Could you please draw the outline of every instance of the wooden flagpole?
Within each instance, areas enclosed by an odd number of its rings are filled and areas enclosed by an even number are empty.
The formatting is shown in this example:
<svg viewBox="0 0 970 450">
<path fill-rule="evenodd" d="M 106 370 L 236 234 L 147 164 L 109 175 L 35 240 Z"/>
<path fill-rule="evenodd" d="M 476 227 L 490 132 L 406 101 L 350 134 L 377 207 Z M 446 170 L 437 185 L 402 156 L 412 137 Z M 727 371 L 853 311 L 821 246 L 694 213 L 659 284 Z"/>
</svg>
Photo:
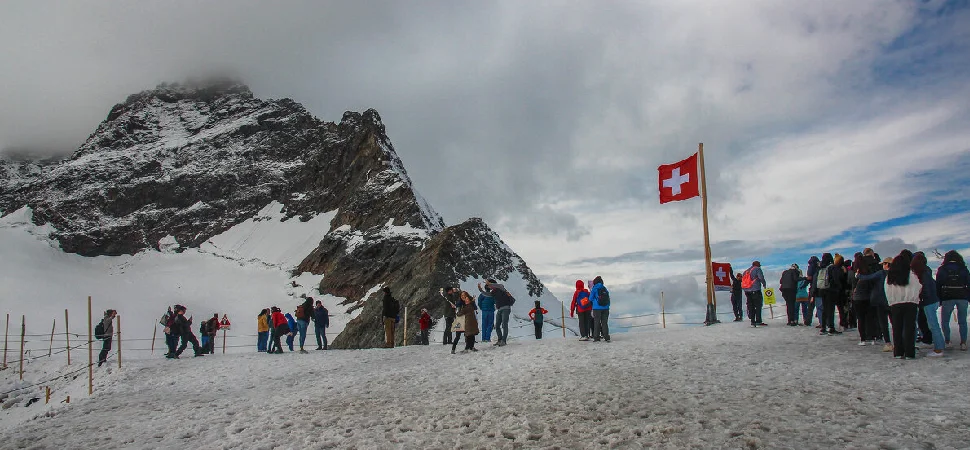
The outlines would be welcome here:
<svg viewBox="0 0 970 450">
<path fill-rule="evenodd" d="M 698 150 L 698 159 L 700 179 L 703 214 L 703 224 L 706 268 L 706 280 L 707 304 L 716 307 L 713 291 L 712 259 L 710 243 L 708 219 L 708 201 L 706 187 L 706 178 L 704 156 L 703 143 L 699 143 Z"/>
<path fill-rule="evenodd" d="M 68 309 L 65 309 L 65 334 L 66 344 L 67 360 L 67 364 L 69 365 L 71 364 L 70 347 L 70 341 L 68 315 Z"/>
</svg>

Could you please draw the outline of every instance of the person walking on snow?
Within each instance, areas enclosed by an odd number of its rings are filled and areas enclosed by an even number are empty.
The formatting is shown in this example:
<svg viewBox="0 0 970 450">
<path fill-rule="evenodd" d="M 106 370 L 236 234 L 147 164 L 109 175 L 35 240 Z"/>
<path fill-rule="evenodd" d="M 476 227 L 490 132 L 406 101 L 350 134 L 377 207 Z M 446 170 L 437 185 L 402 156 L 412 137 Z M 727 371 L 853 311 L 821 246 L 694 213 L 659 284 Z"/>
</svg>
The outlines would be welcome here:
<svg viewBox="0 0 970 450">
<path fill-rule="evenodd" d="M 575 312 L 579 315 L 578 319 L 580 331 L 580 341 L 588 341 L 590 337 L 590 325 L 592 321 L 591 313 L 592 307 L 589 290 L 585 288 L 585 283 L 581 280 L 576 280 L 576 290 L 574 293 L 570 308 L 570 318 L 574 317 Z"/>
<path fill-rule="evenodd" d="M 542 339 L 542 330 L 544 323 L 544 314 L 549 313 L 546 309 L 541 307 L 540 301 L 535 301 L 535 306 L 529 313 L 529 317 L 532 321 L 534 325 L 535 329 L 535 333 L 536 339 Z"/>
<path fill-rule="evenodd" d="M 308 353 L 304 347 L 308 328 L 314 305 L 312 297 L 306 297 L 303 303 L 297 307 L 295 311 L 296 317 L 296 330 L 299 334 L 299 352 L 304 354 Z"/>
<path fill-rule="evenodd" d="M 746 296 L 748 316 L 750 317 L 752 327 L 762 326 L 766 326 L 762 319 L 763 296 L 762 292 L 762 288 L 766 287 L 766 283 L 761 266 L 760 261 L 753 261 L 751 266 L 742 274 L 742 288 Z"/>
<path fill-rule="evenodd" d="M 185 319 L 186 306 L 176 305 L 175 310 L 176 318 L 172 330 L 181 338 L 181 344 L 171 358 L 178 359 L 189 343 L 192 344 L 195 357 L 204 356 L 204 352 L 198 340 L 191 330 L 192 322 L 192 318 Z"/>
<path fill-rule="evenodd" d="M 384 294 L 382 302 L 382 313 L 385 336 L 385 348 L 394 348 L 395 326 L 399 314 L 400 308 L 399 301 L 392 296 L 389 287 L 384 286 L 382 290 Z"/>
<path fill-rule="evenodd" d="M 495 303 L 494 298 L 485 294 L 484 292 L 481 292 L 478 297 L 478 307 L 482 314 L 482 320 L 481 324 L 482 334 L 482 342 L 491 342 L 491 335 L 494 327 L 495 319 Z"/>
<path fill-rule="evenodd" d="M 421 308 L 421 314 L 419 318 L 420 334 L 420 345 L 429 345 L 429 332 L 432 325 L 432 319 L 428 312 L 425 308 Z"/>
<path fill-rule="evenodd" d="M 790 268 L 783 272 L 780 279 L 780 290 L 786 303 L 787 315 L 788 316 L 787 323 L 788 326 L 798 326 L 798 303 L 796 300 L 796 295 L 801 275 L 797 264 L 792 264 Z"/>
<path fill-rule="evenodd" d="M 474 348 L 475 338 L 479 333 L 479 328 L 476 316 L 476 308 L 473 299 L 469 293 L 461 290 L 460 297 L 464 305 L 458 310 L 457 315 L 464 318 L 464 329 L 466 345 L 462 353 L 469 352 L 477 352 L 478 350 Z M 455 353 L 453 348 L 452 353 Z"/>
<path fill-rule="evenodd" d="M 820 335 L 838 335 L 842 333 L 835 328 L 835 323 L 834 318 L 839 296 L 841 295 L 841 276 L 843 273 L 841 266 L 842 259 L 835 260 L 830 253 L 824 253 L 820 262 L 820 266 L 816 278 L 816 285 L 817 293 L 823 297 L 823 311 Z"/>
<path fill-rule="evenodd" d="M 329 327 L 329 311 L 325 308 L 320 300 L 316 300 L 316 305 L 313 311 L 313 316 L 315 335 L 318 346 L 315 350 L 328 350 L 328 341 L 326 335 L 326 328 Z"/>
<path fill-rule="evenodd" d="M 593 341 L 598 342 L 601 338 L 606 342 L 610 342 L 610 337 L 608 323 L 610 304 L 610 295 L 608 290 L 604 285 L 602 277 L 596 276 L 592 282 L 592 286 L 590 289 L 590 300 L 592 304 L 593 328 Z"/>
<path fill-rule="evenodd" d="M 103 328 L 103 332 L 99 338 L 103 339 L 102 349 L 98 358 L 98 367 L 102 366 L 106 361 L 107 355 L 111 348 L 113 333 L 113 319 L 117 316 L 117 312 L 111 308 L 105 311 L 101 324 Z"/>
</svg>

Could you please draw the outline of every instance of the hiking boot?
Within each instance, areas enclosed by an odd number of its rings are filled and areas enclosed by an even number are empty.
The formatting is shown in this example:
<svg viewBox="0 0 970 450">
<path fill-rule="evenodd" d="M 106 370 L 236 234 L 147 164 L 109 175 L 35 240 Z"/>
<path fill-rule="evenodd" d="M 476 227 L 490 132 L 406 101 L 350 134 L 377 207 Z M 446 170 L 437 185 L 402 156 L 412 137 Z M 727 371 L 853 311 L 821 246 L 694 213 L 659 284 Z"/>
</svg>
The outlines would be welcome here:
<svg viewBox="0 0 970 450">
<path fill-rule="evenodd" d="M 478 352 L 478 349 L 474 348 L 471 348 L 470 351 L 473 352 Z"/>
<path fill-rule="evenodd" d="M 97 366 L 100 367 L 107 361 L 104 360 L 97 362 Z"/>
<path fill-rule="evenodd" d="M 966 342 L 962 342 L 960 345 L 960 350 L 963 351 L 967 351 L 968 347 L 967 343 Z"/>
<path fill-rule="evenodd" d="M 893 351 L 893 345 L 889 343 L 888 343 L 884 345 L 882 349 L 882 352 L 889 352 Z"/>
<path fill-rule="evenodd" d="M 829 335 L 839 335 L 843 334 L 843 333 L 835 329 L 830 329 L 828 332 Z"/>
<path fill-rule="evenodd" d="M 451 350 L 451 354 L 456 354 L 456 352 L 453 348 L 453 350 Z"/>
<path fill-rule="evenodd" d="M 828 334 L 828 333 L 825 329 L 821 329 L 819 333 L 820 336 L 827 336 Z"/>
</svg>

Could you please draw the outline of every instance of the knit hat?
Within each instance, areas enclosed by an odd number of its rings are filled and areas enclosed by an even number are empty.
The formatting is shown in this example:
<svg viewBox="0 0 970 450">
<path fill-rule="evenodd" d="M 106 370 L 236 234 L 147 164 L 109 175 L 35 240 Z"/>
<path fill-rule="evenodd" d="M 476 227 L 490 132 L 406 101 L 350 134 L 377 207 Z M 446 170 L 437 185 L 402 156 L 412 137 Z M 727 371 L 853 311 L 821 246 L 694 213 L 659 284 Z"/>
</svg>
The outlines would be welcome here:
<svg viewBox="0 0 970 450">
<path fill-rule="evenodd" d="M 752 262 L 752 266 L 760 267 L 761 265 L 760 261 L 755 260 L 755 261 Z"/>
</svg>

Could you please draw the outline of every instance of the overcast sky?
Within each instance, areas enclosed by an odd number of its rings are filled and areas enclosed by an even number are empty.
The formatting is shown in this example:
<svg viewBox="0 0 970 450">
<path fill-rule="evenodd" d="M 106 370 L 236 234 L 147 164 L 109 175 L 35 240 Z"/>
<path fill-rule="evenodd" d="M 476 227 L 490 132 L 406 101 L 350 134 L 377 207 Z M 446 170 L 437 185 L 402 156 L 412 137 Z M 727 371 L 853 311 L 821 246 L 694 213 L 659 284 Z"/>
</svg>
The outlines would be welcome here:
<svg viewBox="0 0 970 450">
<path fill-rule="evenodd" d="M 473 216 L 484 217 L 556 292 L 570 292 L 574 279 L 603 275 L 610 284 L 649 296 L 664 286 L 696 300 L 689 279 L 704 272 L 699 199 L 659 206 L 656 166 L 684 159 L 705 142 L 715 258 L 742 266 L 757 258 L 776 269 L 824 250 L 852 251 L 881 242 L 884 247 L 970 248 L 968 185 L 970 171 L 970 8 L 965 1 L 733 1 L 560 1 L 179 2 L 9 1 L 0 2 L 0 149 L 28 148 L 70 152 L 91 133 L 113 105 L 134 92 L 213 71 L 229 71 L 243 78 L 260 98 L 292 97 L 323 120 L 339 120 L 344 110 L 377 109 L 416 186 L 451 225 Z"/>
</svg>

